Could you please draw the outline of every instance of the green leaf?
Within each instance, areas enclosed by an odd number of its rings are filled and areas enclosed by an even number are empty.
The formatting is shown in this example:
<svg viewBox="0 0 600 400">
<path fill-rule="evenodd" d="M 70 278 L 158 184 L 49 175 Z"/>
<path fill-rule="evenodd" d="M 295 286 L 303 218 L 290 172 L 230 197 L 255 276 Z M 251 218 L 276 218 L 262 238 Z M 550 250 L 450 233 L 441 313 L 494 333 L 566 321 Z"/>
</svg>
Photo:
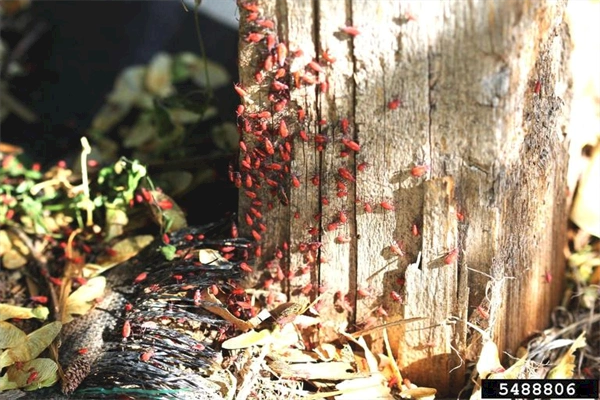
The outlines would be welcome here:
<svg viewBox="0 0 600 400">
<path fill-rule="evenodd" d="M 175 246 L 168 244 L 170 245 L 165 245 L 161 247 L 161 251 L 167 261 L 170 261 L 174 259 L 177 248 Z"/>
</svg>

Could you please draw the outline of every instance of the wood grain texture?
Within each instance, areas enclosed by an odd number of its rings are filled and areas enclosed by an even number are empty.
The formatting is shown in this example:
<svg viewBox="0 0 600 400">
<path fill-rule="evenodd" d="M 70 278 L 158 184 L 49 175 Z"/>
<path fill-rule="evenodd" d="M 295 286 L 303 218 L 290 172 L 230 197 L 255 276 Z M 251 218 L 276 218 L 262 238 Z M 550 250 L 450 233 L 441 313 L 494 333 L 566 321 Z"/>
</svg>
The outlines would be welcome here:
<svg viewBox="0 0 600 400">
<path fill-rule="evenodd" d="M 290 208 L 277 210 L 267 217 L 269 230 L 264 239 L 266 248 L 276 248 L 283 240 L 291 243 L 287 267 L 296 270 L 305 265 L 305 257 L 296 250 L 300 243 L 318 240 L 322 244 L 318 256 L 326 258 L 308 275 L 297 275 L 282 288 L 290 297 L 303 298 L 300 289 L 312 281 L 314 298 L 318 284 L 329 288 L 322 300 L 326 326 L 323 337 L 334 336 L 326 328 L 347 321 L 350 325 L 363 323 L 381 305 L 390 314 L 389 320 L 427 316 L 428 321 L 401 326 L 389 332 L 402 372 L 417 384 L 435 386 L 441 395 L 459 391 L 465 366 L 449 371 L 478 354 L 482 339 L 464 324 L 468 320 L 489 331 L 501 350 L 515 351 L 519 341 L 547 324 L 550 311 L 558 302 L 561 281 L 544 282 L 544 273 L 560 274 L 563 269 L 561 250 L 565 242 L 567 138 L 564 129 L 570 96 L 570 80 L 566 69 L 571 45 L 563 18 L 565 1 L 419 2 L 357 0 L 300 2 L 289 0 L 266 0 L 257 2 L 264 16 L 277 20 L 278 37 L 292 48 L 302 48 L 304 55 L 296 62 L 303 67 L 326 49 L 338 59 L 325 72 L 329 86 L 324 94 L 317 85 L 291 90 L 292 104 L 286 115 L 293 120 L 298 106 L 307 111 L 308 126 L 294 125 L 296 136 L 302 127 L 310 131 L 310 142 L 295 139 L 292 169 L 302 180 L 301 188 L 290 190 Z M 240 72 L 245 85 L 261 56 L 260 47 L 241 41 Z M 351 121 L 348 136 L 361 144 L 361 151 L 340 158 L 340 118 Z M 348 195 L 338 199 L 336 187 L 341 166 L 356 174 L 356 184 L 348 182 Z M 328 134 L 331 140 L 322 152 L 315 150 L 315 134 Z M 336 293 L 340 291 L 354 308 L 352 312 L 336 307 Z M 257 109 L 270 107 L 259 90 L 251 96 Z M 349 220 L 330 232 L 327 225 L 334 222 L 342 209 Z M 420 164 L 430 168 L 422 177 L 412 176 L 411 169 Z M 340 29 L 350 24 L 361 32 L 353 37 Z M 444 258 L 455 249 L 458 259 L 446 266 Z M 390 250 L 395 241 L 403 246 L 403 257 Z M 311 227 L 321 228 L 318 238 L 311 238 L 306 231 Z M 365 160 L 370 165 L 365 172 L 357 172 L 357 166 Z M 390 295 L 392 290 L 401 294 L 404 302 L 397 302 Z M 387 104 L 400 99 L 401 107 L 391 110 Z M 241 194 L 240 213 L 246 212 L 247 202 Z M 334 240 L 340 235 L 351 240 L 341 245 Z M 315 174 L 321 178 L 318 188 L 310 183 Z M 253 25 L 242 22 L 242 37 Z M 382 208 L 382 202 L 394 205 L 394 212 Z M 373 212 L 365 212 L 364 202 L 371 204 Z M 421 264 L 409 268 L 421 253 Z M 324 207 L 321 197 L 327 196 L 330 204 Z M 273 257 L 266 252 L 261 263 Z M 364 288 L 370 295 L 357 295 Z M 372 337 L 375 347 L 381 338 Z M 316 123 L 326 118 L 327 126 Z M 420 234 L 412 234 L 415 224 Z M 322 214 L 320 223 L 313 215 Z"/>
</svg>

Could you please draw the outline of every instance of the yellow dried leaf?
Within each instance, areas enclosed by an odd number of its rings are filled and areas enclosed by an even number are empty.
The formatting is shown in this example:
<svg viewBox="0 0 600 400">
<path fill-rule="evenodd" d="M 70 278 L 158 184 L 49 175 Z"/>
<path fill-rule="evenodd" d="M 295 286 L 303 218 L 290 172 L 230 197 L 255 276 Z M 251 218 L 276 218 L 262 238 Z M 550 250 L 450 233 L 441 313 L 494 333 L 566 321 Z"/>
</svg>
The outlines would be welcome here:
<svg viewBox="0 0 600 400">
<path fill-rule="evenodd" d="M 25 339 L 27 335 L 20 329 L 9 323 L 4 321 L 0 321 L 0 349 L 4 349 L 14 347 L 20 343 Z"/>
<path fill-rule="evenodd" d="M 123 262 L 136 255 L 154 240 L 152 235 L 139 235 L 121 240 L 113 245 L 112 248 L 114 255 L 102 255 L 97 258 L 97 264 L 86 264 L 83 269 L 83 276 L 86 278 L 90 278 L 96 276 L 122 262 Z"/>
<path fill-rule="evenodd" d="M 364 374 L 352 372 L 354 368 L 352 364 L 347 362 L 329 362 L 327 363 L 308 363 L 290 364 L 284 369 L 279 372 L 282 378 L 295 378 L 311 380 L 316 380 L 320 379 L 329 380 L 339 380 L 354 379 L 364 377 Z"/>
<path fill-rule="evenodd" d="M 163 97 L 169 96 L 170 94 L 174 93 L 174 88 L 172 84 L 172 57 L 164 53 L 159 53 L 154 56 L 148 67 L 145 78 L 145 86 L 147 90 L 153 94 Z"/>
<path fill-rule="evenodd" d="M 320 360 L 323 361 L 330 361 L 334 360 L 337 356 L 337 350 L 335 346 L 329 343 L 321 343 L 319 346 L 314 349 L 314 352 L 318 355 Z"/>
<path fill-rule="evenodd" d="M 47 307 L 36 307 L 32 309 L 28 308 L 5 304 L 0 304 L 0 321 L 2 321 L 13 318 L 25 319 L 36 318 L 41 320 L 45 320 L 49 316 L 49 311 Z"/>
<path fill-rule="evenodd" d="M 0 256 L 2 255 L 10 249 L 12 248 L 12 242 L 7 233 L 6 230 L 0 230 Z"/>
<path fill-rule="evenodd" d="M 266 343 L 270 339 L 271 333 L 268 329 L 264 329 L 259 332 L 252 330 L 234 337 L 227 340 L 222 343 L 222 348 L 229 350 L 247 348 L 253 346 L 260 346 Z"/>
<path fill-rule="evenodd" d="M 56 321 L 42 327 L 31 333 L 17 346 L 6 350 L 0 354 L 0 369 L 13 364 L 16 362 L 22 362 L 29 361 L 34 359 L 51 344 L 61 330 L 62 326 L 60 322 Z"/>
<path fill-rule="evenodd" d="M 336 389 L 344 393 L 335 397 L 336 400 L 353 400 L 376 399 L 388 399 L 390 400 L 394 398 L 391 394 L 391 390 L 387 385 L 385 378 L 380 374 L 375 374 L 369 377 L 347 380 L 341 382 L 336 385 Z"/>
<path fill-rule="evenodd" d="M 434 388 L 419 387 L 415 388 L 404 390 L 400 393 L 401 398 L 422 399 L 427 400 L 431 399 L 435 399 L 435 395 L 438 391 Z"/>
<path fill-rule="evenodd" d="M 2 267 L 8 269 L 15 269 L 19 268 L 23 266 L 27 263 L 27 259 L 22 255 L 16 249 L 12 248 L 5 253 L 2 257 Z"/>
<path fill-rule="evenodd" d="M 103 276 L 98 276 L 88 280 L 86 283 L 70 294 L 67 300 L 66 307 L 65 324 L 73 320 L 72 315 L 85 315 L 94 305 L 96 299 L 103 297 L 106 284 L 106 278 Z"/>
<path fill-rule="evenodd" d="M 570 347 L 568 351 L 564 354 L 558 362 L 556 366 L 548 372 L 546 379 L 569 379 L 573 378 L 573 373 L 575 366 L 575 358 L 574 353 L 577 349 L 582 348 L 586 346 L 585 331 L 583 331 Z"/>
<path fill-rule="evenodd" d="M 580 181 L 576 196 L 573 202 L 571 213 L 571 218 L 581 229 L 594 236 L 600 237 L 600 209 L 597 204 L 600 197 L 600 144 L 595 146 L 588 168 L 584 173 Z"/>
<path fill-rule="evenodd" d="M 199 261 L 201 264 L 218 266 L 225 265 L 230 262 L 222 256 L 219 251 L 212 249 L 199 249 Z"/>
<path fill-rule="evenodd" d="M 489 339 L 483 346 L 479 359 L 476 366 L 479 376 L 485 379 L 490 373 L 494 373 L 503 372 L 504 370 L 500 362 L 498 353 L 498 349 L 494 342 Z"/>
<path fill-rule="evenodd" d="M 167 232 L 172 232 L 183 228 L 187 226 L 187 222 L 185 216 L 185 214 L 172 198 L 161 192 L 153 190 L 150 192 L 155 201 L 150 208 L 154 219 L 158 224 L 164 227 L 167 227 Z M 168 220 L 170 225 L 166 226 Z"/>
<path fill-rule="evenodd" d="M 0 377 L 0 391 L 20 388 L 29 391 L 51 386 L 57 382 L 58 378 L 58 365 L 53 360 L 45 358 L 38 358 L 24 363 L 20 366 L 13 365 L 8 368 L 4 376 Z"/>
</svg>

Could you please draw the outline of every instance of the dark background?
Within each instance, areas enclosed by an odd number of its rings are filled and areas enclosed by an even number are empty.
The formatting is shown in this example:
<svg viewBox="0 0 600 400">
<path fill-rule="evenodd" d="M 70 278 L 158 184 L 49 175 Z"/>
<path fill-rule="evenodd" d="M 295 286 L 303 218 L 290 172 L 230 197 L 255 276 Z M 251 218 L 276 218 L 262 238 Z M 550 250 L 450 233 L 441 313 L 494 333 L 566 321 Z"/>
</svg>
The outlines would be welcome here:
<svg viewBox="0 0 600 400">
<path fill-rule="evenodd" d="M 39 124 L 24 126 L 15 115 L 9 116 L 2 125 L 2 141 L 22 146 L 37 161 L 52 163 L 61 158 L 71 149 L 79 147 L 79 138 L 85 131 L 111 89 L 119 72 L 128 66 L 147 63 L 159 50 L 173 54 L 184 50 L 200 54 L 200 48 L 195 30 L 193 10 L 186 12 L 180 1 L 34 1 L 27 12 L 33 17 L 28 25 L 18 21 L 20 25 L 4 19 L 2 26 L 2 37 L 12 46 L 29 31 L 45 26 L 44 33 L 29 49 L 21 60 L 27 71 L 27 76 L 10 80 L 10 92 L 36 113 L 40 119 Z M 200 14 L 200 27 L 208 58 L 221 64 L 227 69 L 233 80 L 237 80 L 237 32 Z M 227 87 L 214 94 L 222 119 L 234 121 L 234 109 L 238 102 L 231 87 Z"/>
<path fill-rule="evenodd" d="M 137 64 L 147 64 L 156 53 L 162 51 L 172 54 L 187 51 L 200 55 L 200 47 L 195 28 L 193 9 L 185 10 L 180 1 L 34 1 L 29 8 L 14 18 L 2 18 L 1 35 L 12 51 L 19 42 L 34 31 L 42 32 L 18 60 L 27 72 L 25 76 L 10 79 L 8 88 L 11 94 L 32 110 L 40 118 L 36 124 L 26 124 L 12 113 L 1 125 L 1 141 L 22 147 L 29 158 L 47 167 L 62 159 L 74 159 L 80 152 L 80 137 L 85 134 L 96 112 L 101 108 L 119 73 L 126 67 Z M 237 210 L 237 190 L 224 178 L 229 160 L 218 160 L 213 167 L 220 173 L 216 182 L 202 186 L 177 201 L 188 213 L 188 222 L 194 224 L 209 222 Z M 217 62 L 227 69 L 233 81 L 237 81 L 237 31 L 200 14 L 200 28 L 208 59 Z M 235 121 L 235 110 L 239 101 L 231 84 L 216 91 L 214 101 L 219 110 L 219 121 Z"/>
</svg>

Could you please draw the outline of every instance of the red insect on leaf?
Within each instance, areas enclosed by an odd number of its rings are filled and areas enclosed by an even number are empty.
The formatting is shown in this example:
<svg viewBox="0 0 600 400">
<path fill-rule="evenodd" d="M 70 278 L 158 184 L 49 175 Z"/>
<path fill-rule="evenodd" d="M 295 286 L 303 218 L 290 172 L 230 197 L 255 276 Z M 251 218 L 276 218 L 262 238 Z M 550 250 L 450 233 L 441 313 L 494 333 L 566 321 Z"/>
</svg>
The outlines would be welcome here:
<svg viewBox="0 0 600 400">
<path fill-rule="evenodd" d="M 341 31 L 353 37 L 354 37 L 360 34 L 360 32 L 356 27 L 352 26 L 345 26 L 340 28 Z"/>
<path fill-rule="evenodd" d="M 380 203 L 381 207 L 386 210 L 390 211 L 394 211 L 395 209 L 394 205 L 387 201 L 383 201 L 381 202 Z"/>
<path fill-rule="evenodd" d="M 314 71 L 320 73 L 324 73 L 325 71 L 318 62 L 314 61 L 310 61 L 308 64 L 308 68 L 309 67 Z"/>
<path fill-rule="evenodd" d="M 279 135 L 283 138 L 284 138 L 288 137 L 289 133 L 287 126 L 284 120 L 283 119 L 280 121 L 279 130 Z"/>
<path fill-rule="evenodd" d="M 299 188 L 301 184 L 297 176 L 293 174 L 291 178 L 292 184 L 295 188 Z"/>
<path fill-rule="evenodd" d="M 268 55 L 265 59 L 263 65 L 263 69 L 268 72 L 268 71 L 272 70 L 274 63 L 273 57 L 272 55 Z"/>
<path fill-rule="evenodd" d="M 534 93 L 538 96 L 541 90 L 541 81 L 539 80 L 537 80 L 534 87 Z"/>
<path fill-rule="evenodd" d="M 267 35 L 267 50 L 270 52 L 275 47 L 276 39 L 275 35 L 271 34 Z M 269 70 L 271 69 L 270 67 Z"/>
<path fill-rule="evenodd" d="M 252 178 L 250 174 L 246 174 L 245 181 L 244 180 L 246 188 L 251 188 L 252 186 Z"/>
<path fill-rule="evenodd" d="M 236 92 L 237 92 L 240 97 L 245 97 L 249 94 L 238 84 L 234 84 L 234 88 Z"/>
<path fill-rule="evenodd" d="M 372 205 L 371 207 L 370 203 L 366 202 L 363 204 L 363 208 L 366 213 L 372 213 Z"/>
<path fill-rule="evenodd" d="M 278 91 L 284 91 L 289 90 L 289 86 L 276 80 L 274 80 L 271 86 L 273 90 Z"/>
<path fill-rule="evenodd" d="M 139 283 L 143 281 L 148 277 L 148 273 L 147 272 L 143 272 L 137 276 L 136 277 L 133 281 L 133 283 Z"/>
<path fill-rule="evenodd" d="M 390 294 L 390 296 L 394 302 L 402 303 L 402 298 L 400 294 L 399 294 L 395 291 L 391 291 Z"/>
<path fill-rule="evenodd" d="M 48 297 L 46 296 L 31 296 L 30 299 L 32 301 L 41 304 L 47 304 L 48 300 Z"/>
<path fill-rule="evenodd" d="M 395 110 L 399 108 L 402 104 L 401 100 L 400 100 L 396 98 L 389 101 L 387 105 L 388 109 L 393 110 Z"/>
<path fill-rule="evenodd" d="M 327 225 L 327 231 L 331 232 L 332 231 L 336 230 L 338 228 L 339 224 L 338 222 L 332 222 Z"/>
<path fill-rule="evenodd" d="M 256 241 L 260 241 L 261 240 L 261 236 L 256 230 L 252 230 L 251 235 L 252 233 L 252 235 Z"/>
<path fill-rule="evenodd" d="M 443 260 L 444 264 L 446 265 L 450 265 L 456 262 L 458 257 L 458 249 L 456 248 L 447 253 Z"/>
<path fill-rule="evenodd" d="M 313 288 L 313 284 L 309 282 L 309 283 L 304 286 L 301 290 L 301 293 L 305 295 L 309 295 L 311 292 Z"/>
<path fill-rule="evenodd" d="M 488 311 L 484 309 L 480 304 L 477 308 L 477 311 L 480 316 L 484 319 L 488 320 L 490 316 Z"/>
<path fill-rule="evenodd" d="M 287 57 L 288 51 L 287 46 L 283 43 L 279 43 L 276 47 L 276 51 L 278 63 L 279 66 L 282 67 L 285 65 L 285 61 Z"/>
<path fill-rule="evenodd" d="M 344 244 L 349 243 L 351 242 L 351 238 L 348 237 L 343 235 L 339 235 L 335 238 L 335 242 L 339 244 Z"/>
<path fill-rule="evenodd" d="M 326 61 L 331 64 L 335 63 L 336 59 L 329 54 L 329 50 L 327 49 L 322 52 L 322 58 Z"/>
<path fill-rule="evenodd" d="M 87 353 L 88 351 L 88 349 L 86 348 L 81 348 L 77 350 L 77 353 L 81 355 L 83 355 Z"/>
<path fill-rule="evenodd" d="M 274 23 L 272 20 L 264 19 L 262 20 L 257 20 L 256 23 L 257 24 L 262 27 L 268 29 L 274 29 Z"/>
<path fill-rule="evenodd" d="M 430 169 L 429 165 L 428 165 L 422 164 L 424 165 L 416 165 L 412 167 L 410 172 L 413 177 L 419 178 L 426 174 Z"/>
<path fill-rule="evenodd" d="M 276 78 L 274 79 L 279 79 L 283 78 L 287 74 L 287 70 L 284 68 L 279 68 L 276 72 L 274 77 Z"/>
<path fill-rule="evenodd" d="M 419 229 L 417 225 L 418 224 L 412 224 L 411 231 L 412 235 L 416 237 L 420 235 Z"/>
<path fill-rule="evenodd" d="M 38 371 L 32 370 L 34 371 L 31 371 L 26 382 L 27 385 L 31 385 L 33 382 L 37 380 L 39 375 Z"/>
<path fill-rule="evenodd" d="M 148 349 L 148 350 L 141 354 L 140 356 L 140 360 L 144 362 L 148 362 L 155 354 L 155 353 L 153 349 Z"/>
<path fill-rule="evenodd" d="M 248 273 L 252 273 L 253 271 L 253 269 L 245 262 L 241 262 L 240 265 L 239 265 L 242 270 Z M 255 232 L 254 230 L 253 232 Z"/>
<path fill-rule="evenodd" d="M 247 35 L 245 40 L 248 42 L 255 43 L 257 43 L 264 39 L 265 36 L 266 35 L 254 32 Z"/>
<path fill-rule="evenodd" d="M 400 243 L 396 241 L 392 241 L 392 242 L 389 248 L 391 252 L 399 256 L 400 257 L 404 257 L 405 255 L 405 253 L 402 247 L 403 247 L 402 243 Z"/>
<path fill-rule="evenodd" d="M 352 182 L 355 182 L 356 180 L 352 173 L 347 169 L 343 167 L 342 167 L 338 169 L 338 173 L 341 178 Z"/>
<path fill-rule="evenodd" d="M 306 115 L 306 111 L 304 109 L 300 108 L 299 108 L 297 112 L 298 118 L 299 121 L 302 122 L 305 120 Z"/>
<path fill-rule="evenodd" d="M 123 339 L 126 339 L 130 337 L 131 333 L 131 325 L 129 320 L 125 320 L 122 329 L 122 335 Z"/>
<path fill-rule="evenodd" d="M 349 149 L 356 152 L 359 152 L 361 147 L 360 146 L 357 142 L 347 139 L 342 139 L 342 143 Z"/>
</svg>

